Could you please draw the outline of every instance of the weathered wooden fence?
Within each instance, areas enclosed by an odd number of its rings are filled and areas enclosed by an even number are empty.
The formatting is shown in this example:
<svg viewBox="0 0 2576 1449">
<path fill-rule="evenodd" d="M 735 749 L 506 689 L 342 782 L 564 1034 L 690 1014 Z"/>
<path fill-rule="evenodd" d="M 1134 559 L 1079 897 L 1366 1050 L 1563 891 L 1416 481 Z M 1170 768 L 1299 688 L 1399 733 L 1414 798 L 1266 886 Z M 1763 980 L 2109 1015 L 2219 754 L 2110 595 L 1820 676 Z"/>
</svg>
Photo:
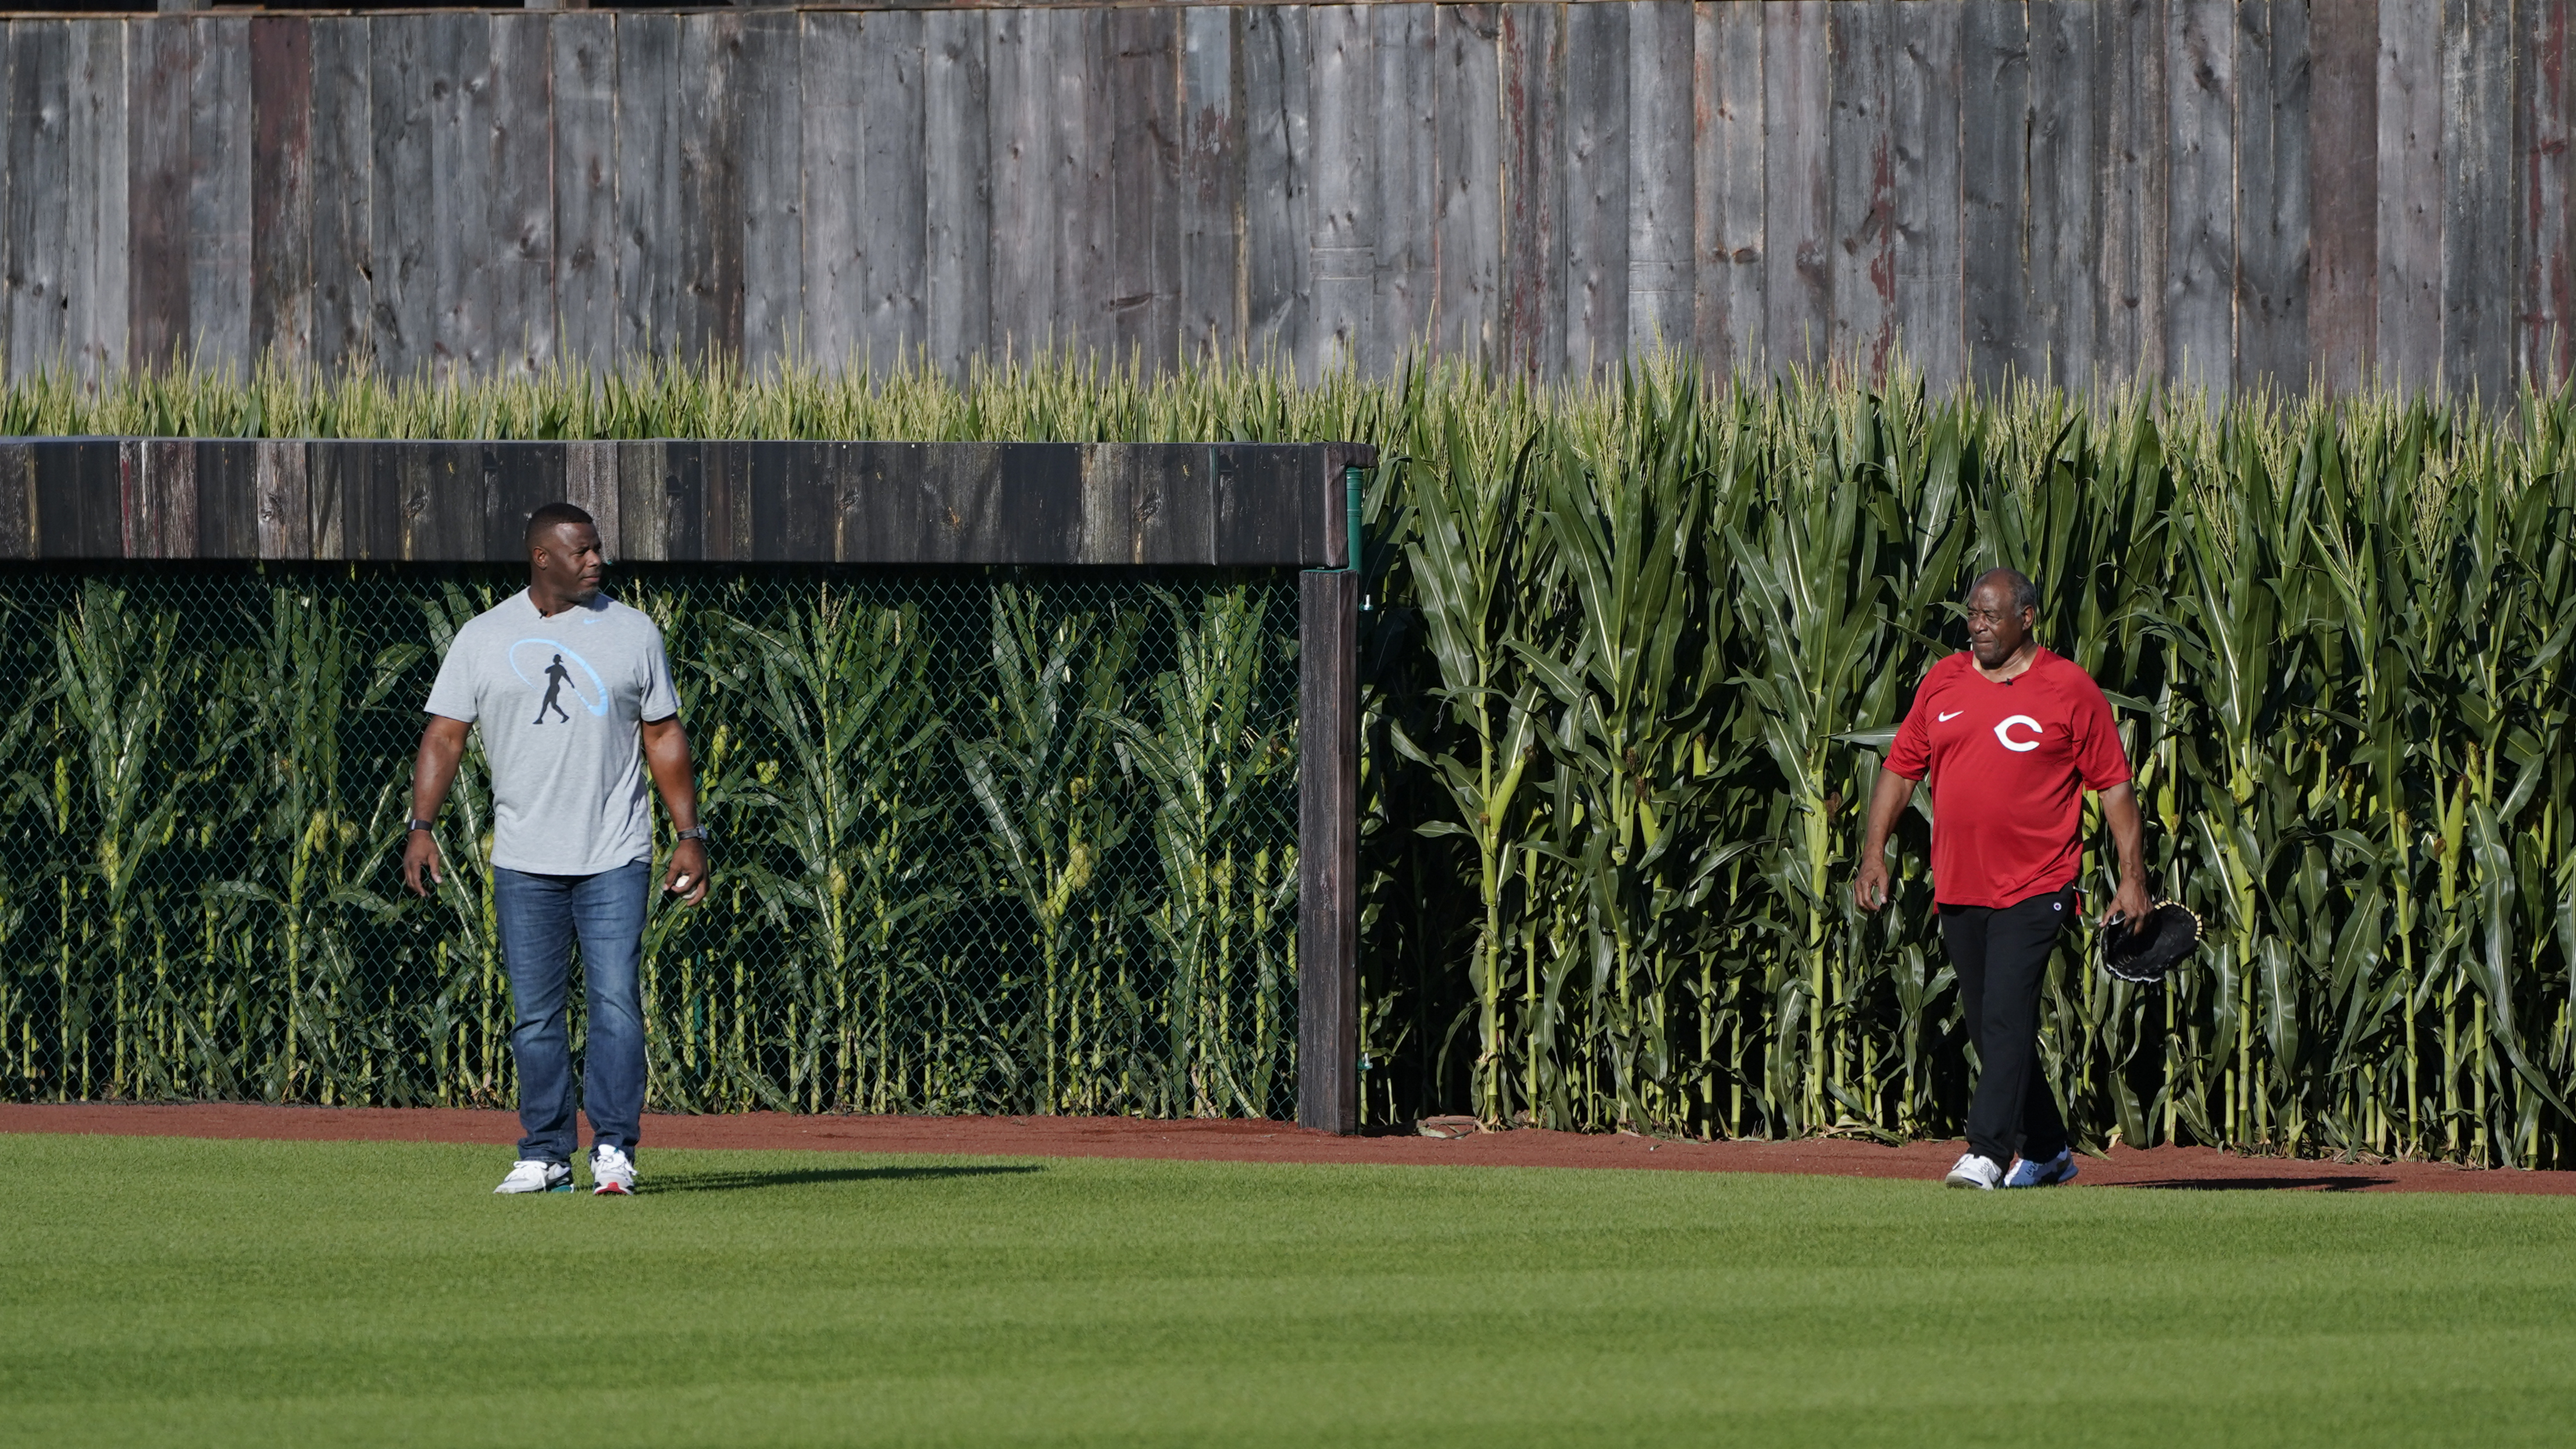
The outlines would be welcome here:
<svg viewBox="0 0 2576 1449">
<path fill-rule="evenodd" d="M 170 357 L 511 371 L 715 346 L 759 364 L 796 352 L 829 366 L 921 348 L 941 364 L 1053 343 L 1169 365 L 1209 342 L 1316 366 L 1344 352 L 1382 370 L 1415 342 L 1555 377 L 1673 341 L 1721 366 L 1910 351 L 1938 381 L 2049 371 L 2058 377 L 2474 385 L 2489 396 L 2570 358 L 2568 6 L 2527 0 L 2035 0 L 1744 4 L 1624 1 L 1541 5 L 1222 6 L 26 19 L 6 23 L 5 343 L 12 374 L 65 361 L 90 371 Z"/>
</svg>

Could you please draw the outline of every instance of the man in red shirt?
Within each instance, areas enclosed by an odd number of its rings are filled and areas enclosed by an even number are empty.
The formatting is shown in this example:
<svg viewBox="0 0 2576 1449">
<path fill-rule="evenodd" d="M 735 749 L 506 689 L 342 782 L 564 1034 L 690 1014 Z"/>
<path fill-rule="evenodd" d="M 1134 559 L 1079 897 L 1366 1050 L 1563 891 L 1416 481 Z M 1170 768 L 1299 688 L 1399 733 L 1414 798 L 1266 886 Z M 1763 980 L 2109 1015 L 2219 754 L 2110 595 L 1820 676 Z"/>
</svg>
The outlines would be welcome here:
<svg viewBox="0 0 2576 1449">
<path fill-rule="evenodd" d="M 2037 589 L 2018 571 L 1997 568 L 1979 577 L 1967 598 L 1970 647 L 1935 664 L 1916 693 L 1875 786 L 1854 893 L 1860 907 L 1874 912 L 1888 903 L 1887 838 L 1915 783 L 1929 773 L 1933 809 L 1932 874 L 1943 939 L 1956 971 L 1968 1030 L 1978 1047 L 1979 1075 L 1967 1119 L 1969 1149 L 1946 1175 L 1949 1185 L 1983 1189 L 2058 1185 L 2076 1176 L 2062 1115 L 2036 1064 L 2039 999 L 2055 937 L 2079 907 L 2082 789 L 2096 790 L 2116 843 L 2120 875 L 2110 916 L 2140 923 L 2148 913 L 2140 823 L 2128 765 L 2107 700 L 2081 668 L 2035 642 Z"/>
</svg>

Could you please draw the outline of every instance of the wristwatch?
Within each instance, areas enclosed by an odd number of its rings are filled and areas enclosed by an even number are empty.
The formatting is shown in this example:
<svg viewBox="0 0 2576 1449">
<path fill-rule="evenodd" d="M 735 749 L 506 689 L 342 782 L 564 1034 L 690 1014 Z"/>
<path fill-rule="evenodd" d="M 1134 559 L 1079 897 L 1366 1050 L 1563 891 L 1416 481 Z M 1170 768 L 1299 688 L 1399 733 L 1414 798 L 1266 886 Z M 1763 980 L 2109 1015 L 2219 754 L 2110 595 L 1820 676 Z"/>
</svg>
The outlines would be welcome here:
<svg viewBox="0 0 2576 1449">
<path fill-rule="evenodd" d="M 714 837 L 712 827 L 702 825 L 674 832 L 676 840 L 697 840 L 711 847 Z"/>
<path fill-rule="evenodd" d="M 407 825 L 407 832 L 431 831 L 434 827 L 430 820 L 415 817 L 408 820 Z"/>
</svg>

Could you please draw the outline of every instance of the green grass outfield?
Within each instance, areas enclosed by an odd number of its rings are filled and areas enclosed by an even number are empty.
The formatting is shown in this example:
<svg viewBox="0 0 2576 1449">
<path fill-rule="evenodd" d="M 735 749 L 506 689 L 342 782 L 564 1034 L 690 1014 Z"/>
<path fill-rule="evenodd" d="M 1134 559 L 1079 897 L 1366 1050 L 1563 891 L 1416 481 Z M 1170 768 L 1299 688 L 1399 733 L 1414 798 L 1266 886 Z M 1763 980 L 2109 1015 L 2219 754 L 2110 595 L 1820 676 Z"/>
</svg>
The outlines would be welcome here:
<svg viewBox="0 0 2576 1449">
<path fill-rule="evenodd" d="M 425 1443 L 1760 1444 L 2565 1444 L 2576 1435 L 2576 1200 L 2545 1197 L 2112 1190 L 1976 1195 L 1905 1182 L 1637 1171 L 1293 1166 L 646 1150 L 644 1197 L 492 1197 L 507 1152 L 436 1145 L 307 1144 L 0 1135 L 0 1439 L 13 1444 Z"/>
</svg>

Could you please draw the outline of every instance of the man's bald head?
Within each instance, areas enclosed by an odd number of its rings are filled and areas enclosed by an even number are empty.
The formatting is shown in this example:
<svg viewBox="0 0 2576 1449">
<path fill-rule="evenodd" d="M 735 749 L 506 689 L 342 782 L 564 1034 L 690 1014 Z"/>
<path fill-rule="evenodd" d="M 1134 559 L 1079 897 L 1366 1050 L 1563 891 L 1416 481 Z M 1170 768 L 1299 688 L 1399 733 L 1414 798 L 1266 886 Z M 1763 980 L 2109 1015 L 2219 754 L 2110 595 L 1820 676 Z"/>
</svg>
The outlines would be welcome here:
<svg viewBox="0 0 2576 1449">
<path fill-rule="evenodd" d="M 2035 610 L 2039 601 L 2039 595 L 2035 583 L 2021 571 L 2011 568 L 1999 567 L 1983 572 L 1972 584 L 1968 592 L 1971 599 L 1991 582 L 2006 589 L 2010 607 L 2016 611 Z"/>
<path fill-rule="evenodd" d="M 554 528 L 564 524 L 595 526 L 594 518 L 583 509 L 568 502 L 551 502 L 538 507 L 530 515 L 524 537 L 527 546 L 533 548 L 550 539 Z"/>
</svg>

